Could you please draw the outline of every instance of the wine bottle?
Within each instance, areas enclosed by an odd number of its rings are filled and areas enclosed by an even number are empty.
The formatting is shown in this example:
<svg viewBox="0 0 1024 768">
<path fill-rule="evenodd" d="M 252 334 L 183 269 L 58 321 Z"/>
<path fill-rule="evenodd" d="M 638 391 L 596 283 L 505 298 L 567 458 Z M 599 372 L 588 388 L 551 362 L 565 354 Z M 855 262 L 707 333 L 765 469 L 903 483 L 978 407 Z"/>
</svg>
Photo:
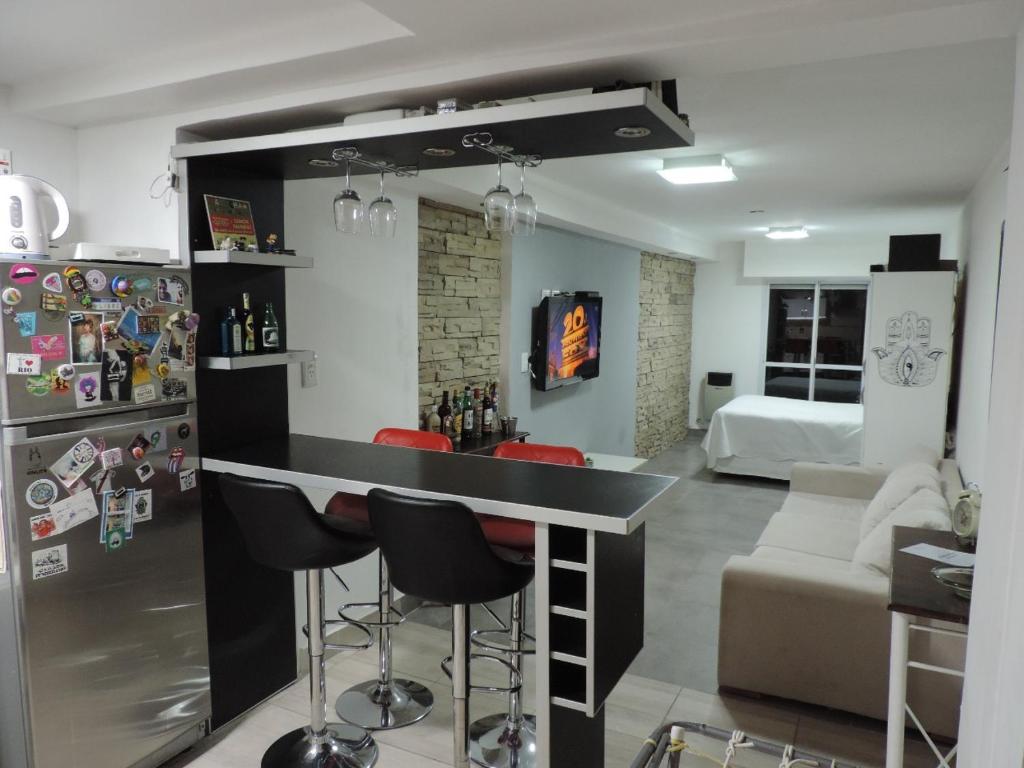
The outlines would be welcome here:
<svg viewBox="0 0 1024 768">
<path fill-rule="evenodd" d="M 278 322 L 271 302 L 267 302 L 264 306 L 264 311 L 262 321 L 260 327 L 260 334 L 262 351 L 267 353 L 278 352 L 280 348 L 280 339 Z"/>
<path fill-rule="evenodd" d="M 473 435 L 474 414 L 472 401 L 469 387 L 467 384 L 464 389 L 462 405 L 463 419 L 463 424 L 462 435 L 464 439 L 472 439 Z"/>
<path fill-rule="evenodd" d="M 249 354 L 256 352 L 256 334 L 254 314 L 252 310 L 250 296 L 248 292 L 241 293 L 242 301 L 242 309 L 240 321 L 241 322 L 243 337 L 243 349 L 244 353 Z"/>
</svg>

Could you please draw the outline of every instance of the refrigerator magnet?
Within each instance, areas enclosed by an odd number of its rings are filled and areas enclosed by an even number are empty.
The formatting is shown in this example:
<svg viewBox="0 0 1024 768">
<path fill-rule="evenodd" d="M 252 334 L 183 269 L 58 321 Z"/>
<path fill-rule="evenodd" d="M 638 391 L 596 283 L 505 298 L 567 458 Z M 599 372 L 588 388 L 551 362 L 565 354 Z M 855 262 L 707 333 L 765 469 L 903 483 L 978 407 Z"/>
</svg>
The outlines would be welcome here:
<svg viewBox="0 0 1024 768">
<path fill-rule="evenodd" d="M 76 370 L 74 366 L 68 363 L 64 363 L 56 368 L 55 370 L 58 376 L 66 381 L 70 381 L 76 377 Z"/>
<path fill-rule="evenodd" d="M 33 581 L 67 572 L 68 567 L 67 544 L 62 544 L 58 546 L 32 552 L 31 556 Z"/>
<path fill-rule="evenodd" d="M 25 379 L 26 390 L 32 395 L 38 397 L 43 397 L 49 395 L 51 388 L 51 381 L 49 376 L 43 375 L 38 376 L 30 376 Z"/>
<path fill-rule="evenodd" d="M 135 387 L 134 392 L 134 400 L 136 404 L 142 404 L 155 401 L 157 397 L 155 385 L 151 383 L 146 383 Z"/>
<path fill-rule="evenodd" d="M 94 297 L 92 301 L 91 308 L 96 311 L 111 312 L 119 312 L 123 309 L 120 299 L 112 297 Z"/>
<path fill-rule="evenodd" d="M 120 489 L 120 491 L 108 491 L 103 494 L 100 541 L 105 544 L 108 551 L 120 548 L 132 535 L 132 519 L 134 504 L 134 490 Z"/>
<path fill-rule="evenodd" d="M 175 474 L 179 472 L 185 457 L 185 449 L 179 446 L 172 449 L 168 455 L 167 464 L 167 470 L 169 474 Z"/>
<path fill-rule="evenodd" d="M 143 434 L 139 433 L 132 440 L 128 447 L 129 452 L 135 460 L 141 460 L 149 449 L 151 444 Z"/>
<path fill-rule="evenodd" d="M 78 379 L 74 388 L 76 399 L 76 408 L 83 408 L 92 407 L 100 404 L 99 391 L 101 385 L 95 373 L 83 373 Z"/>
<path fill-rule="evenodd" d="M 25 495 L 26 501 L 33 509 L 45 509 L 58 498 L 58 490 L 57 486 L 53 481 L 44 478 L 32 482 L 27 489 Z"/>
<path fill-rule="evenodd" d="M 14 283 L 19 284 L 28 284 L 33 282 L 38 278 L 39 274 L 35 267 L 30 264 L 24 263 L 19 263 L 11 266 L 9 273 L 10 280 Z"/>
<path fill-rule="evenodd" d="M 52 392 L 56 394 L 65 394 L 69 393 L 71 389 L 71 385 L 70 381 L 60 376 L 57 368 L 53 368 L 49 373 L 49 383 Z"/>
<path fill-rule="evenodd" d="M 36 312 L 26 312 L 16 313 L 14 317 L 16 323 L 21 337 L 30 337 L 36 334 L 37 323 Z"/>
<path fill-rule="evenodd" d="M 14 306 L 20 303 L 22 299 L 22 295 L 19 289 L 12 287 L 6 287 L 0 295 L 0 299 L 5 305 Z"/>
<path fill-rule="evenodd" d="M 42 357 L 38 354 L 8 353 L 6 361 L 7 371 L 8 375 L 14 375 L 37 376 L 41 374 Z"/>
<path fill-rule="evenodd" d="M 123 451 L 119 448 L 112 448 L 101 453 L 100 456 L 101 465 L 103 469 L 111 469 L 123 465 Z"/>
<path fill-rule="evenodd" d="M 153 510 L 152 489 L 136 491 L 133 510 L 133 524 L 152 520 Z"/>
<path fill-rule="evenodd" d="M 145 462 L 136 467 L 135 471 L 140 480 L 140 482 L 145 483 L 155 474 L 155 471 L 149 462 Z"/>
<path fill-rule="evenodd" d="M 197 484 L 197 473 L 196 469 L 192 468 L 179 473 L 180 490 L 183 492 L 196 488 Z"/>
<path fill-rule="evenodd" d="M 101 360 L 102 367 L 100 373 L 100 399 L 104 401 L 115 401 L 126 402 L 131 400 L 131 373 L 132 365 L 131 356 L 128 351 L 105 348 Z"/>
<path fill-rule="evenodd" d="M 68 356 L 67 339 L 63 334 L 45 334 L 30 337 L 30 342 L 32 353 L 38 355 L 45 361 L 66 360 Z"/>
<path fill-rule="evenodd" d="M 125 298 L 131 294 L 133 290 L 132 282 L 127 276 L 117 275 L 110 281 L 111 289 L 115 296 L 121 298 Z"/>
<path fill-rule="evenodd" d="M 188 289 L 181 277 L 173 276 L 171 277 L 158 277 L 156 285 L 156 297 L 158 302 L 180 306 L 184 306 L 184 298 Z"/>
<path fill-rule="evenodd" d="M 167 450 L 167 436 L 165 427 L 153 429 L 147 433 L 147 438 L 151 445 L 150 451 L 155 453 Z"/>
<path fill-rule="evenodd" d="M 66 488 L 70 487 L 92 466 L 97 456 L 96 447 L 86 438 L 82 438 L 50 467 L 50 470 Z"/>
<path fill-rule="evenodd" d="M 138 291 L 148 291 L 153 289 L 153 281 L 151 277 L 147 275 L 132 275 L 130 278 L 134 289 Z"/>
<path fill-rule="evenodd" d="M 52 293 L 58 294 L 63 293 L 63 285 L 60 274 L 56 272 L 49 273 L 43 278 L 42 283 L 43 288 Z"/>
<path fill-rule="evenodd" d="M 44 292 L 40 294 L 40 308 L 52 319 L 59 319 L 59 315 L 67 311 L 67 298 L 63 296 L 52 293 Z"/>
<path fill-rule="evenodd" d="M 91 291 L 101 291 L 107 286 L 107 279 L 104 273 L 97 269 L 92 269 L 85 273 L 85 280 L 88 287 Z"/>
</svg>

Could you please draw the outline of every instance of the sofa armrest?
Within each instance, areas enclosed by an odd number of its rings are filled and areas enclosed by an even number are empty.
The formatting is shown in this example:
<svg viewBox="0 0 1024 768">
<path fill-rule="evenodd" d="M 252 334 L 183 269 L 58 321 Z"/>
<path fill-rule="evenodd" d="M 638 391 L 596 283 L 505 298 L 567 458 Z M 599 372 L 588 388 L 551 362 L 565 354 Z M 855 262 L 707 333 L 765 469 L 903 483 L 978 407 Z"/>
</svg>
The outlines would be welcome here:
<svg viewBox="0 0 1024 768">
<path fill-rule="evenodd" d="M 880 576 L 783 560 L 755 557 L 733 556 L 723 569 L 719 637 L 718 680 L 720 686 L 787 698 L 881 718 L 886 716 L 889 644 L 888 581 Z"/>
<path fill-rule="evenodd" d="M 874 497 L 888 475 L 889 470 L 881 467 L 867 467 L 805 462 L 798 462 L 793 464 L 790 481 L 790 491 L 868 500 Z"/>
</svg>

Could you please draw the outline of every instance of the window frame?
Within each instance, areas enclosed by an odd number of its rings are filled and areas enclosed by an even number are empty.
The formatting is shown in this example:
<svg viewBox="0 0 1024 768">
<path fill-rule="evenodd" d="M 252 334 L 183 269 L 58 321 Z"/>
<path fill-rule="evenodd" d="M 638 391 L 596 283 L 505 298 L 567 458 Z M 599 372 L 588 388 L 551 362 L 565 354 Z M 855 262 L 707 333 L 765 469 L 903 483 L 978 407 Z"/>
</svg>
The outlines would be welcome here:
<svg viewBox="0 0 1024 768">
<path fill-rule="evenodd" d="M 768 368 L 789 368 L 809 371 L 807 402 L 829 402 L 815 400 L 815 382 L 817 369 L 826 370 L 853 371 L 861 373 L 861 393 L 863 393 L 863 378 L 867 345 L 868 319 L 871 303 L 870 280 L 818 280 L 772 283 L 766 285 L 762 323 L 762 348 L 760 374 L 760 393 L 764 395 L 767 378 L 766 373 Z M 846 365 L 822 363 L 815 362 L 817 355 L 820 297 L 822 289 L 857 290 L 865 290 L 864 343 L 864 350 L 860 365 Z M 773 289 L 788 289 L 803 290 L 813 287 L 814 295 L 812 318 L 811 347 L 811 363 L 779 362 L 769 361 L 767 354 L 769 346 L 768 331 L 768 323 L 771 306 L 770 294 Z"/>
</svg>

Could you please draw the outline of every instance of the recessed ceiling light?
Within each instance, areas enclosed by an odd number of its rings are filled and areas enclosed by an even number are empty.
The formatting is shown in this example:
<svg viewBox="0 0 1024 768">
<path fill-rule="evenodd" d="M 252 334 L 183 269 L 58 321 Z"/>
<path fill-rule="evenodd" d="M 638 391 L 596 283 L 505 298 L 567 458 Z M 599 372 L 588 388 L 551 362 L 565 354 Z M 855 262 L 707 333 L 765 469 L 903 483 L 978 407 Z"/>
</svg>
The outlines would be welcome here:
<svg viewBox="0 0 1024 768">
<path fill-rule="evenodd" d="M 675 158 L 663 160 L 663 168 L 657 173 L 670 182 L 676 184 L 695 184 L 731 181 L 736 180 L 736 176 L 729 161 L 721 155 Z"/>
<path fill-rule="evenodd" d="M 625 126 L 619 128 L 614 131 L 614 135 L 621 138 L 641 138 L 649 136 L 652 130 L 644 126 Z"/>
<path fill-rule="evenodd" d="M 790 240 L 804 239 L 810 236 L 805 226 L 771 226 L 765 236 L 771 239 L 792 239 Z"/>
<path fill-rule="evenodd" d="M 445 158 L 454 156 L 457 152 L 453 149 L 444 147 L 427 147 L 422 152 L 423 156 Z"/>
<path fill-rule="evenodd" d="M 338 166 L 338 162 L 333 160 L 329 160 L 323 159 L 316 158 L 308 160 L 308 165 L 315 167 L 321 167 L 325 168 Z"/>
</svg>

